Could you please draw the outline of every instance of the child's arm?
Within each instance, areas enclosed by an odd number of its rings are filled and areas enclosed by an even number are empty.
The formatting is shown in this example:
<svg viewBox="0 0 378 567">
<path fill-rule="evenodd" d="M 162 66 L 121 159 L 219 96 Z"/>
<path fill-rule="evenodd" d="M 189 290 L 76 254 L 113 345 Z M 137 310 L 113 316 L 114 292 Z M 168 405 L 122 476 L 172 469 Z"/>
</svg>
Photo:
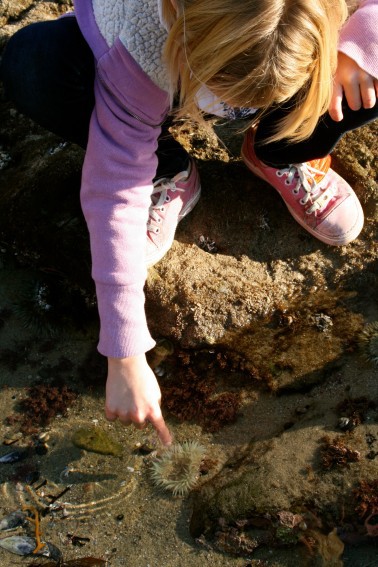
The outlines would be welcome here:
<svg viewBox="0 0 378 567">
<path fill-rule="evenodd" d="M 342 30 L 340 36 L 338 63 L 332 100 L 329 109 L 329 113 L 334 120 L 339 121 L 343 118 L 341 103 L 344 95 L 351 109 L 356 110 L 362 108 L 372 108 L 376 103 L 378 91 L 378 0 L 363 0 L 357 9 L 347 21 Z"/>
<path fill-rule="evenodd" d="M 144 308 L 144 287 L 147 271 L 145 260 L 147 221 L 151 202 L 152 182 L 157 166 L 156 149 L 160 126 L 166 115 L 168 107 L 168 95 L 154 84 L 129 55 L 121 43 L 117 40 L 112 48 L 98 57 L 95 87 L 96 105 L 91 120 L 89 138 L 83 169 L 81 200 L 90 235 L 92 259 L 92 273 L 95 283 L 101 324 L 99 350 L 109 361 L 106 408 L 109 419 L 119 418 L 139 425 L 148 419 L 155 427 L 163 442 L 168 444 L 170 437 L 160 413 L 160 393 L 155 376 L 145 361 L 144 353 L 155 345 L 148 330 Z"/>
</svg>

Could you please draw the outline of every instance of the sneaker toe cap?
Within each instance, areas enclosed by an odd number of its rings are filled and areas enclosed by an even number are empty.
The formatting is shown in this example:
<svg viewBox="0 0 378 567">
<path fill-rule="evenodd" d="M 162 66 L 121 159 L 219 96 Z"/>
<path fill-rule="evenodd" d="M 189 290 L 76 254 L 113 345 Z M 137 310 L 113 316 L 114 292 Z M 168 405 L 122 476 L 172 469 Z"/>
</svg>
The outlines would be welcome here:
<svg viewBox="0 0 378 567">
<path fill-rule="evenodd" d="M 363 211 L 359 201 L 353 191 L 339 202 L 319 224 L 317 230 L 320 239 L 329 244 L 334 245 L 345 245 L 357 238 L 362 229 L 364 221 Z"/>
</svg>

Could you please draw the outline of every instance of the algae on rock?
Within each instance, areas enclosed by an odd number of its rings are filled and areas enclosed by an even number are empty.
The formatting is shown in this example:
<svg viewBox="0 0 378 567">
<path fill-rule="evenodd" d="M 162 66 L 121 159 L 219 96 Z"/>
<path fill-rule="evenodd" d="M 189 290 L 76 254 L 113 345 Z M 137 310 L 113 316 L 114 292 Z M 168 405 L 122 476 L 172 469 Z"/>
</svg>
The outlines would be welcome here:
<svg viewBox="0 0 378 567">
<path fill-rule="evenodd" d="M 98 427 L 93 427 L 89 428 L 83 428 L 79 429 L 73 434 L 72 441 L 74 445 L 82 449 L 92 452 L 119 457 L 122 455 L 122 446 L 111 438 L 107 433 Z"/>
</svg>

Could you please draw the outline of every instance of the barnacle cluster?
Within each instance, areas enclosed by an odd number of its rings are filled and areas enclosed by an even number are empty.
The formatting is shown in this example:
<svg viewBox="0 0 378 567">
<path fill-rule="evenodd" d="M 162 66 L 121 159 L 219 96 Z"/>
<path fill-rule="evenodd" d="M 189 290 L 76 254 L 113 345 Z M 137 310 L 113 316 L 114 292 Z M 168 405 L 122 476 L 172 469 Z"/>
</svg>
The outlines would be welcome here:
<svg viewBox="0 0 378 567">
<path fill-rule="evenodd" d="M 358 340 L 359 340 L 359 344 L 365 358 L 373 363 L 378 366 L 378 321 L 376 321 L 365 325 L 365 326 L 359 335 Z"/>
<path fill-rule="evenodd" d="M 151 469 L 151 475 L 154 483 L 158 487 L 171 492 L 175 495 L 184 496 L 188 494 L 197 484 L 200 472 L 200 466 L 205 454 L 205 448 L 195 441 L 187 441 L 181 444 L 174 444 L 164 451 L 162 455 L 152 462 Z"/>
</svg>

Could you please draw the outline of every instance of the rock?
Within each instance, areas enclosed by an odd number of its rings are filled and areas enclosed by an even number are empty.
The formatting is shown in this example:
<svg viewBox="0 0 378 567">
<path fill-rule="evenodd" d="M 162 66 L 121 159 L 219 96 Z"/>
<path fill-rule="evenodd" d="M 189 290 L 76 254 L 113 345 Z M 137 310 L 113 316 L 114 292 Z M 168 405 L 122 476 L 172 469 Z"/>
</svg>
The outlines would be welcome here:
<svg viewBox="0 0 378 567">
<path fill-rule="evenodd" d="M 32 7 L 34 3 L 34 0 L 4 0 L 0 6 L 0 27 L 4 26 L 10 19 L 14 20 L 16 19 L 20 19 L 21 14 Z"/>
<path fill-rule="evenodd" d="M 264 541 L 274 545 L 296 544 L 303 535 L 312 537 L 327 526 L 336 526 L 358 518 L 357 508 L 358 502 L 354 490 L 362 477 L 374 483 L 376 476 L 376 465 L 365 459 L 324 472 L 320 462 L 319 445 L 324 434 L 323 428 L 309 422 L 306 428 L 293 428 L 279 436 L 265 441 L 251 442 L 248 446 L 236 448 L 234 455 L 226 462 L 221 471 L 194 493 L 190 532 L 194 538 L 204 537 L 219 546 L 219 531 L 226 535 L 237 527 L 240 537 L 252 537 L 262 545 Z M 362 426 L 361 432 L 348 442 L 356 446 L 362 446 L 368 426 Z M 340 543 L 332 536 L 324 540 L 324 545 Z M 363 531 L 363 520 L 360 515 L 359 522 Z M 319 549 L 323 540 L 319 532 Z"/>
<path fill-rule="evenodd" d="M 23 26 L 37 21 L 55 18 L 72 9 L 72 0 L 60 0 L 48 2 L 40 0 L 3 0 L 0 4 L 0 49 L 5 45 L 10 36 Z"/>
</svg>

